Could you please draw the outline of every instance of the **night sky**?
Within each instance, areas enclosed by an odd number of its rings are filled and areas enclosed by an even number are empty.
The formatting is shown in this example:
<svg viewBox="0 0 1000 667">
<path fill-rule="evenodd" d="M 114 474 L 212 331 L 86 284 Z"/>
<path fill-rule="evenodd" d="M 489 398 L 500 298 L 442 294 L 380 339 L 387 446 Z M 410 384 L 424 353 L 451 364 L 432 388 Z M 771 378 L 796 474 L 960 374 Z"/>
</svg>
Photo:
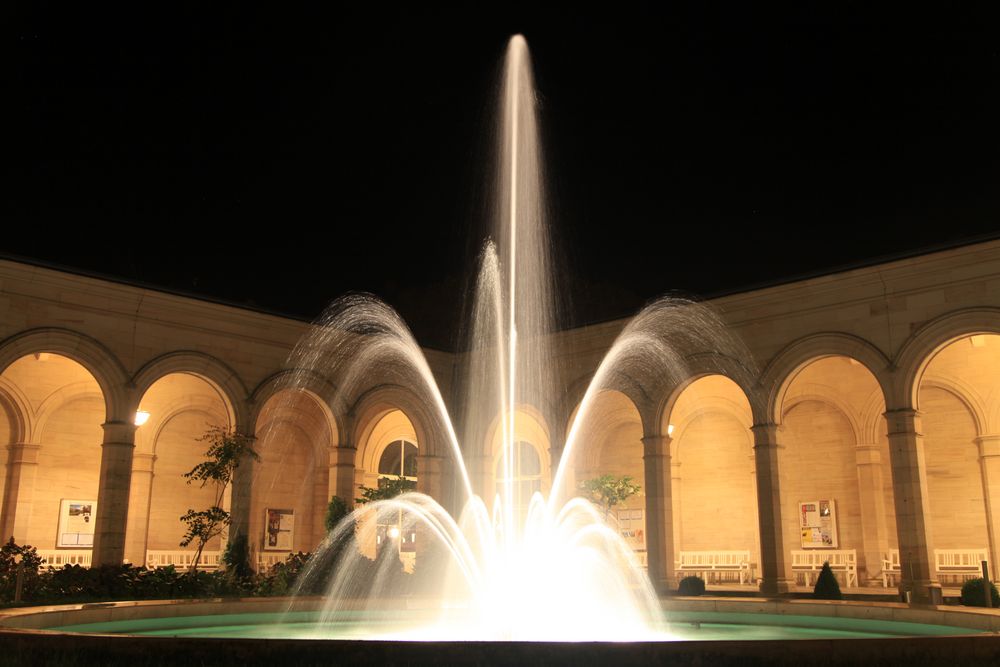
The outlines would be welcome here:
<svg viewBox="0 0 1000 667">
<path fill-rule="evenodd" d="M 239 3 L 166 4 L 158 10 L 141 1 L 110 10 L 89 2 L 56 8 L 38 1 L 16 10 L 14 94 L 8 97 L 8 196 L 4 197 L 0 253 L 311 319 L 331 300 L 348 291 L 371 291 L 397 307 L 427 346 L 453 348 L 477 252 L 485 236 L 486 168 L 500 60 L 509 34 L 525 33 L 534 58 L 563 294 L 571 304 L 566 326 L 627 316 L 651 298 L 670 290 L 705 297 L 998 234 L 1000 227 L 1000 36 L 994 16 L 964 8 L 922 14 L 872 11 L 869 3 L 820 3 L 769 13 L 735 4 L 714 10 L 710 3 L 607 4 L 602 10 L 514 3 L 492 8 L 353 3 L 347 10 L 330 3 L 277 3 L 251 8 Z"/>
</svg>

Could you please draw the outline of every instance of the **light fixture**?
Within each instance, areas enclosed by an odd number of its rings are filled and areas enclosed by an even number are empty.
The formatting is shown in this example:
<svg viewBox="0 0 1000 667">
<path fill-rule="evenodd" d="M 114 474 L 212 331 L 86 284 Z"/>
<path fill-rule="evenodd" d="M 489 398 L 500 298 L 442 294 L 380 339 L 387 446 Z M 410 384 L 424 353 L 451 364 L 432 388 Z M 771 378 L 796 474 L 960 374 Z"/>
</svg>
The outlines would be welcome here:
<svg viewBox="0 0 1000 667">
<path fill-rule="evenodd" d="M 134 422 L 135 426 L 139 427 L 145 424 L 148 420 L 150 416 L 149 412 L 141 410 L 138 410 L 135 414 Z"/>
<path fill-rule="evenodd" d="M 674 431 L 674 425 L 672 424 L 668 424 L 667 431 L 668 438 L 669 437 L 671 437 Z"/>
<path fill-rule="evenodd" d="M 398 527 L 394 526 L 388 529 L 388 533 L 389 537 L 393 539 L 398 539 L 400 535 L 400 531 Z"/>
</svg>

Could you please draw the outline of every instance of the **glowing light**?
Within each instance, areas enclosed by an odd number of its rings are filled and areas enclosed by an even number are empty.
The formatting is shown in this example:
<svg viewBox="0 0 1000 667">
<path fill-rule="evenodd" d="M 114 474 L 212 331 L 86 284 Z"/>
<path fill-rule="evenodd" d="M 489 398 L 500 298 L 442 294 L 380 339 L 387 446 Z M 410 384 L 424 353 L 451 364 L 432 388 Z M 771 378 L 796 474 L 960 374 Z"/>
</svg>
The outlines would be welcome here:
<svg viewBox="0 0 1000 667">
<path fill-rule="evenodd" d="M 135 413 L 134 422 L 135 426 L 139 427 L 143 425 L 148 421 L 150 417 L 150 413 L 147 411 L 140 410 Z"/>
<path fill-rule="evenodd" d="M 674 430 L 674 426 L 673 424 L 669 424 L 667 429 L 667 433 L 668 437 L 672 437 Z"/>
<path fill-rule="evenodd" d="M 388 530 L 388 536 L 392 539 L 398 539 L 400 535 L 400 530 L 398 527 L 394 526 Z"/>
</svg>

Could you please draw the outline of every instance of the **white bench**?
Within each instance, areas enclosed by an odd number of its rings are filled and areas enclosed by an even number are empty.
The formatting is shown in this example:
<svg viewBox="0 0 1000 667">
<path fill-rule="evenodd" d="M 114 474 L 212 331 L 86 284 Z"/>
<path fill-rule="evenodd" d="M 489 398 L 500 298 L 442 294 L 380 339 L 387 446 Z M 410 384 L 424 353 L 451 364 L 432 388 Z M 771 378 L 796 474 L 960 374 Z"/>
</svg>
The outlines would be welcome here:
<svg viewBox="0 0 1000 667">
<path fill-rule="evenodd" d="M 42 560 L 41 567 L 52 567 L 59 568 L 69 565 L 77 565 L 90 568 L 92 560 L 92 551 L 89 549 L 83 550 L 51 549 L 40 549 L 36 552 Z"/>
<path fill-rule="evenodd" d="M 725 551 L 679 551 L 679 560 L 676 567 L 677 576 L 695 575 L 699 576 L 707 582 L 711 580 L 716 581 L 723 579 L 725 574 L 735 574 L 741 584 L 752 582 L 752 570 L 749 550 L 727 550 Z"/>
<path fill-rule="evenodd" d="M 857 563 L 856 550 L 792 550 L 792 569 L 794 573 L 802 573 L 804 577 L 806 586 L 811 586 L 811 573 L 819 573 L 824 563 L 829 563 L 832 571 L 836 574 L 840 573 L 844 575 L 845 585 L 849 587 L 858 586 L 857 571 Z"/>
<path fill-rule="evenodd" d="M 882 560 L 882 569 L 881 576 L 884 587 L 889 588 L 891 577 L 893 586 L 898 582 L 901 572 L 900 554 L 898 549 L 890 549 L 888 553 Z"/>
<path fill-rule="evenodd" d="M 987 548 L 973 548 L 971 549 L 934 549 L 936 571 L 940 578 L 949 577 L 954 577 L 962 581 L 982 576 L 981 561 L 988 561 Z"/>
<path fill-rule="evenodd" d="M 150 569 L 161 567 L 173 566 L 179 570 L 190 569 L 195 557 L 195 551 L 151 550 L 146 551 L 146 564 Z M 206 551 L 202 552 L 198 567 L 204 570 L 214 570 L 219 568 L 221 563 L 221 551 Z"/>
<path fill-rule="evenodd" d="M 293 552 L 259 552 L 257 560 L 257 572 L 265 572 L 278 563 L 284 563 Z"/>
</svg>

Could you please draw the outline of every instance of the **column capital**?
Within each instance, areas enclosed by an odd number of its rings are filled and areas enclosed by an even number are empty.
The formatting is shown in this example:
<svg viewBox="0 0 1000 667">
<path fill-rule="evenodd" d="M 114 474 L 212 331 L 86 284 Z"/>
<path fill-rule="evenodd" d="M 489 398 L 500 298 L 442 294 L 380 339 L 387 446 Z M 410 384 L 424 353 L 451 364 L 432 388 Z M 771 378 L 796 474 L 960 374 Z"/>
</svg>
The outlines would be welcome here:
<svg viewBox="0 0 1000 667">
<path fill-rule="evenodd" d="M 135 434 L 137 427 L 134 423 L 115 421 L 109 421 L 101 425 L 104 431 L 104 444 L 125 444 L 134 445 Z"/>
<path fill-rule="evenodd" d="M 904 433 L 915 433 L 922 436 L 922 416 L 920 412 L 911 408 L 902 408 L 898 409 L 887 410 L 884 414 L 887 421 L 888 433 L 890 436 L 895 434 Z"/>
<path fill-rule="evenodd" d="M 780 424 L 772 423 L 760 423 L 752 425 L 750 429 L 754 436 L 754 450 L 766 448 L 777 448 L 781 447 L 778 436 L 783 428 Z"/>
<path fill-rule="evenodd" d="M 667 435 L 651 435 L 649 436 L 644 436 L 641 440 L 643 444 L 644 450 L 643 458 L 654 457 L 661 457 L 670 458 L 670 447 L 672 440 L 671 436 Z"/>
<path fill-rule="evenodd" d="M 974 441 L 978 444 L 980 451 L 980 456 L 984 458 L 1000 456 L 1000 434 L 985 434 L 977 437 Z"/>
<path fill-rule="evenodd" d="M 875 444 L 860 444 L 855 447 L 856 465 L 868 465 L 881 464 L 881 450 L 879 446 Z"/>
</svg>

